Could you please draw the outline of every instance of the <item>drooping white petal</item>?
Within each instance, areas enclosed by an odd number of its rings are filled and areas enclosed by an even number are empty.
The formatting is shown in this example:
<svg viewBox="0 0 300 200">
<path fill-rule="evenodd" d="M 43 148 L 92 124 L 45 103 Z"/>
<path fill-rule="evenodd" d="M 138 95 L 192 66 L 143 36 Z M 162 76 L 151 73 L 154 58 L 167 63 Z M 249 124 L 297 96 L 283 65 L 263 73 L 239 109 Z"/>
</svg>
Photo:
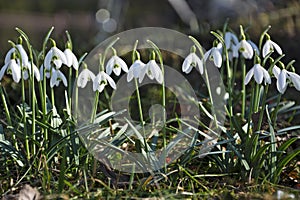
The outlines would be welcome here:
<svg viewBox="0 0 300 200">
<path fill-rule="evenodd" d="M 288 72 L 288 74 L 290 78 L 290 79 L 292 82 L 295 88 L 299 91 L 300 91 L 300 76 L 297 74 L 293 72 Z"/>
<path fill-rule="evenodd" d="M 77 86 L 83 88 L 86 86 L 87 82 L 91 80 L 94 81 L 95 77 L 95 75 L 91 71 L 87 69 L 83 69 L 79 75 L 77 81 Z"/>
<path fill-rule="evenodd" d="M 146 69 L 142 71 L 141 75 L 140 80 L 143 79 L 144 73 L 146 73 L 148 77 L 152 80 L 155 78 L 157 82 L 161 84 L 163 80 L 163 77 L 162 72 L 160 68 L 155 61 L 156 60 L 150 60 L 146 65 L 144 68 Z"/>
<path fill-rule="evenodd" d="M 279 75 L 281 71 L 280 68 L 275 65 L 272 70 L 273 75 L 278 79 Z"/>
<path fill-rule="evenodd" d="M 102 77 L 106 80 L 107 80 L 110 86 L 114 89 L 116 89 L 116 85 L 113 79 L 107 74 L 103 71 L 99 73 L 102 73 Z"/>
<path fill-rule="evenodd" d="M 282 55 L 282 50 L 280 46 L 276 43 L 273 41 L 271 41 L 271 44 L 275 49 L 279 55 Z"/>
<path fill-rule="evenodd" d="M 72 67 L 76 70 L 78 70 L 78 60 L 77 58 L 72 51 L 68 48 L 64 50 L 64 52 L 66 59 L 67 63 L 65 64 L 69 67 L 74 66 Z"/>
<path fill-rule="evenodd" d="M 52 74 L 51 78 L 50 79 L 50 86 L 52 89 L 55 85 L 58 86 L 59 82 L 57 80 L 57 74 L 56 69 Z"/>
<path fill-rule="evenodd" d="M 145 65 L 142 61 L 138 60 L 136 60 L 131 66 L 128 72 L 127 76 L 127 80 L 128 82 L 132 80 L 134 78 L 139 78 L 141 73 L 142 68 L 146 67 L 145 66 Z"/>
<path fill-rule="evenodd" d="M 6 64 L 1 68 L 0 73 L 0 81 L 1 81 L 5 73 L 5 71 L 6 71 L 9 64 L 9 61 L 8 63 L 4 63 Z"/>
<path fill-rule="evenodd" d="M 254 67 L 252 67 L 248 72 L 245 77 L 245 83 L 243 84 L 247 85 L 250 81 L 253 75 L 254 71 Z"/>
<path fill-rule="evenodd" d="M 53 55 L 52 57 L 53 54 L 52 51 L 54 50 L 50 49 L 47 53 L 44 60 L 44 67 L 48 70 L 52 69 L 51 68 L 51 63 Z"/>
<path fill-rule="evenodd" d="M 261 84 L 264 77 L 263 70 L 260 68 L 263 68 L 259 65 L 261 64 L 255 64 L 254 67 L 254 77 L 255 81 L 259 84 Z"/>
<path fill-rule="evenodd" d="M 284 68 L 280 73 L 277 80 L 277 85 L 276 83 L 278 91 L 283 94 L 285 91 L 287 87 L 287 83 L 286 81 L 287 77 L 287 73 L 285 72 L 287 72 Z"/>
<path fill-rule="evenodd" d="M 192 69 L 194 67 L 198 67 L 198 69 L 201 75 L 202 73 L 203 75 L 203 64 L 200 58 L 194 53 L 190 53 L 185 59 L 182 65 L 182 71 L 188 74 Z"/>
<path fill-rule="evenodd" d="M 65 76 L 61 71 L 57 70 L 57 77 L 59 81 L 60 79 L 63 83 L 66 88 L 67 86 L 67 80 Z"/>
<path fill-rule="evenodd" d="M 239 49 L 241 52 L 244 58 L 249 59 L 251 59 L 253 56 L 253 49 L 251 45 L 245 40 L 241 40 L 240 43 Z"/>
<path fill-rule="evenodd" d="M 260 55 L 260 52 L 258 46 L 253 42 L 254 41 L 248 40 L 247 41 L 252 47 L 255 52 L 257 52 L 257 55 Z"/>
<path fill-rule="evenodd" d="M 15 52 L 15 48 L 11 48 L 6 54 L 4 61 L 4 63 L 9 63 L 12 58 L 11 56 L 13 55 L 11 54 Z"/>
<path fill-rule="evenodd" d="M 225 43 L 225 45 L 227 50 L 231 48 L 231 45 L 237 45 L 239 43 L 238 39 L 236 35 L 230 32 L 226 32 L 224 37 Z"/>
<path fill-rule="evenodd" d="M 37 81 L 40 81 L 41 80 L 41 76 L 40 75 L 39 70 L 35 64 L 33 62 L 33 65 L 34 75 Z M 29 66 L 30 68 L 32 67 L 30 66 Z"/>
<path fill-rule="evenodd" d="M 67 65 L 67 59 L 64 53 L 59 49 L 55 46 L 53 47 L 52 48 L 52 57 L 57 57 L 57 59 L 61 60 L 63 64 Z"/>
<path fill-rule="evenodd" d="M 115 56 L 112 56 L 108 61 L 106 65 L 106 72 L 109 76 L 111 74 L 115 64 Z"/>
<path fill-rule="evenodd" d="M 20 53 L 22 64 L 22 66 L 28 66 L 29 62 L 28 56 L 26 52 L 21 44 L 17 44 L 16 47 L 17 48 L 19 53 Z"/>
<path fill-rule="evenodd" d="M 128 68 L 127 65 L 124 60 L 119 57 L 116 55 L 115 55 L 111 57 L 107 63 L 106 68 L 106 72 L 109 76 L 112 72 L 112 71 L 118 76 L 120 75 L 121 71 L 121 69 L 126 72 L 128 72 Z"/>
<path fill-rule="evenodd" d="M 220 68 L 222 64 L 222 56 L 220 52 L 217 48 L 216 48 L 212 50 L 212 54 L 215 66 L 218 66 L 216 67 Z"/>
<path fill-rule="evenodd" d="M 59 86 L 61 80 L 66 88 L 67 86 L 67 80 L 64 74 L 59 70 L 53 70 L 52 73 L 50 80 L 50 87 L 53 88 L 55 86 Z"/>
<path fill-rule="evenodd" d="M 268 71 L 262 67 L 261 68 L 261 69 L 263 73 L 264 79 L 264 83 L 267 84 L 271 84 L 271 79 L 270 75 Z"/>
<path fill-rule="evenodd" d="M 8 69 L 12 70 L 11 71 L 14 82 L 18 83 L 20 81 L 21 77 L 21 70 L 20 66 L 16 63 L 16 60 L 12 59 L 9 64 Z"/>
</svg>

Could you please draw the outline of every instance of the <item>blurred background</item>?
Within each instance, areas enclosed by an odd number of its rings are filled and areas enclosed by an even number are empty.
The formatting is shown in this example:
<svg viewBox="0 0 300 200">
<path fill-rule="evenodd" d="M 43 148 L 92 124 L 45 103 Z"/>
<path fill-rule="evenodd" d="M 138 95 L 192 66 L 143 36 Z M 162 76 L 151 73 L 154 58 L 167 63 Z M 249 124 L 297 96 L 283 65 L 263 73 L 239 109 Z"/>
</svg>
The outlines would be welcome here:
<svg viewBox="0 0 300 200">
<path fill-rule="evenodd" d="M 129 29 L 148 26 L 155 26 L 173 29 L 197 37 L 206 48 L 210 48 L 209 44 L 214 39 L 209 33 L 210 30 L 222 29 L 224 22 L 228 19 L 231 28 L 238 32 L 239 24 L 241 24 L 245 27 L 249 26 L 249 33 L 251 33 L 252 39 L 257 42 L 259 35 L 267 25 L 272 25 L 270 32 L 274 40 L 282 46 L 287 55 L 286 60 L 297 59 L 300 54 L 300 40 L 299 36 L 300 26 L 300 0 L 212 0 L 208 1 L 190 0 L 92 0 L 85 1 L 77 0 L 0 0 L 0 59 L 2 59 L 10 47 L 7 41 L 10 39 L 15 41 L 17 34 L 14 28 L 18 27 L 24 30 L 29 36 L 35 48 L 40 49 L 43 38 L 52 25 L 56 28 L 52 37 L 60 42 L 59 46 L 62 48 L 65 41 L 65 34 L 64 33 L 67 29 L 71 34 L 77 55 L 90 51 L 97 44 L 111 35 Z"/>
</svg>

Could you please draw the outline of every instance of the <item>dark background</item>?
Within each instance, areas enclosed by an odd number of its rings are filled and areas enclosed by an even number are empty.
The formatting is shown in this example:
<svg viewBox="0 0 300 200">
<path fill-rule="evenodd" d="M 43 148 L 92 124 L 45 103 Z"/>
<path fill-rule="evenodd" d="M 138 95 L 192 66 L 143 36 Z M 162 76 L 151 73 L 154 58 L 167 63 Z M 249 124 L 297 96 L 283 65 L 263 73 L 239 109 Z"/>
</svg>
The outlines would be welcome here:
<svg viewBox="0 0 300 200">
<path fill-rule="evenodd" d="M 288 61 L 292 59 L 298 59 L 300 53 L 299 48 L 300 41 L 299 37 L 300 23 L 300 2 L 296 0 L 212 0 L 208 1 L 190 0 L 91 0 L 84 1 L 79 0 L 0 0 L 0 62 L 10 47 L 7 41 L 11 40 L 15 41 L 17 36 L 15 27 L 21 28 L 29 35 L 34 47 L 40 50 L 43 37 L 52 25 L 55 29 L 52 37 L 62 44 L 58 46 L 62 47 L 65 40 L 64 30 L 68 30 L 73 37 L 76 54 L 80 54 L 89 51 L 100 42 L 111 35 L 131 28 L 150 26 L 156 26 L 174 29 L 197 37 L 206 48 L 210 48 L 211 41 L 214 39 L 209 33 L 210 30 L 215 30 L 221 28 L 228 17 L 230 26 L 233 30 L 238 31 L 239 24 L 249 28 L 249 32 L 256 43 L 259 35 L 267 25 L 272 25 L 270 32 L 274 40 L 280 44 L 287 55 L 285 59 Z M 105 13 L 109 12 L 109 18 L 102 17 L 101 12 L 96 13 L 101 9 Z"/>
</svg>

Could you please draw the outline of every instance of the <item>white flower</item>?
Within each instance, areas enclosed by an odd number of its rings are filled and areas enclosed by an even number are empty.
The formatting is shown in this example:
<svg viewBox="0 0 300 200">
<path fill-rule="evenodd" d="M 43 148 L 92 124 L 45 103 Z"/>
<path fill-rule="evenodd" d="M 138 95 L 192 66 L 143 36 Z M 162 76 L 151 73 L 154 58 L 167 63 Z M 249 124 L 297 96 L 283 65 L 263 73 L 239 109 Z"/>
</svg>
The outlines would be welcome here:
<svg viewBox="0 0 300 200">
<path fill-rule="evenodd" d="M 53 64 L 55 69 L 59 69 L 62 65 L 63 64 L 67 65 L 67 59 L 64 53 L 59 49 L 55 46 L 53 46 L 48 52 L 45 57 L 44 63 L 44 67 L 48 70 L 50 70 Z"/>
<path fill-rule="evenodd" d="M 53 70 L 52 73 L 50 80 L 50 87 L 53 88 L 55 86 L 59 86 L 61 80 L 66 88 L 67 86 L 67 80 L 64 74 L 59 70 Z"/>
<path fill-rule="evenodd" d="M 264 83 L 267 84 L 271 84 L 271 79 L 269 74 L 267 70 L 263 68 L 260 64 L 255 64 L 249 71 L 246 75 L 245 80 L 245 85 L 247 85 L 250 81 L 253 75 L 255 80 L 258 84 L 261 84 L 264 78 Z"/>
<path fill-rule="evenodd" d="M 29 62 L 27 66 L 26 66 L 22 69 L 23 73 L 23 77 L 25 81 L 26 80 L 28 79 L 30 74 L 31 74 L 31 62 Z M 39 70 L 33 62 L 33 67 L 34 75 L 37 81 L 40 81 L 41 79 L 41 78 Z"/>
<path fill-rule="evenodd" d="M 144 69 L 145 65 L 142 61 L 138 60 L 136 60 L 131 66 L 129 69 L 128 73 L 127 74 L 127 82 L 129 82 L 134 78 L 140 78 L 141 74 L 141 71 L 143 67 Z"/>
<path fill-rule="evenodd" d="M 16 53 L 17 57 L 18 57 L 19 54 L 21 58 L 22 59 L 20 59 L 22 63 L 22 66 L 27 66 L 29 62 L 28 60 L 28 56 L 26 52 L 21 44 L 17 44 L 17 45 L 14 46 L 16 47 L 11 48 L 7 53 L 5 57 L 5 63 L 8 63 L 11 59 L 13 53 Z"/>
<path fill-rule="evenodd" d="M 7 61 L 3 67 L 1 68 L 0 73 L 0 81 L 3 77 L 6 70 L 8 72 L 6 73 L 12 74 L 12 75 L 14 82 L 18 83 L 20 81 L 21 77 L 21 69 L 20 65 L 18 65 L 15 59 L 10 59 L 12 60 Z"/>
<path fill-rule="evenodd" d="M 288 85 L 287 79 L 288 80 L 290 80 L 293 84 L 295 88 L 299 91 L 300 91 L 300 76 L 297 74 L 293 72 L 290 72 L 285 69 L 280 70 L 280 68 L 275 65 L 272 70 L 272 71 L 274 75 L 277 79 L 276 85 L 279 92 L 282 94 L 285 92 Z"/>
<path fill-rule="evenodd" d="M 143 81 L 145 74 L 152 80 L 155 78 L 158 83 L 162 84 L 163 80 L 163 76 L 162 72 L 160 68 L 155 61 L 156 60 L 151 59 L 141 70 L 139 78 L 139 82 L 141 83 Z"/>
<path fill-rule="evenodd" d="M 232 46 L 236 46 L 239 42 L 237 36 L 234 34 L 230 32 L 226 32 L 224 38 L 225 42 L 225 46 L 227 50 L 232 48 Z"/>
<path fill-rule="evenodd" d="M 282 55 L 282 51 L 279 45 L 269 39 L 265 42 L 265 43 L 262 50 L 262 56 L 265 57 L 272 51 L 275 49 L 279 55 Z"/>
<path fill-rule="evenodd" d="M 257 55 L 261 54 L 260 53 L 258 46 L 252 41 L 251 40 L 247 40 L 247 41 L 252 47 L 255 52 L 257 52 Z"/>
<path fill-rule="evenodd" d="M 236 47 L 242 54 L 245 59 L 251 59 L 253 56 L 253 49 L 250 43 L 245 40 L 241 40 L 239 44 Z"/>
<path fill-rule="evenodd" d="M 45 72 L 45 76 L 46 78 L 50 78 L 51 73 L 50 73 L 52 70 L 52 74 L 55 70 L 54 68 L 47 69 L 46 67 Z M 39 72 L 40 72 L 40 80 L 43 80 L 44 65 L 41 65 Z"/>
<path fill-rule="evenodd" d="M 213 47 L 208 51 L 204 54 L 204 61 L 207 61 L 208 57 L 211 60 L 213 60 L 216 67 L 220 68 L 222 64 L 222 54 L 221 56 L 222 50 L 222 44 L 220 43 L 216 46 L 218 47 Z"/>
<path fill-rule="evenodd" d="M 189 54 L 185 59 L 182 65 L 182 71 L 188 74 L 189 73 L 190 73 L 193 67 L 197 67 L 198 65 L 198 69 L 201 75 L 202 73 L 203 75 L 203 63 L 201 59 L 196 55 L 197 54 L 193 52 Z"/>
<path fill-rule="evenodd" d="M 108 61 L 106 67 L 106 72 L 109 76 L 112 72 L 112 70 L 115 74 L 115 75 L 119 76 L 121 72 L 121 69 L 127 73 L 128 72 L 128 68 L 126 63 L 121 58 L 116 55 L 112 56 Z"/>
<path fill-rule="evenodd" d="M 64 54 L 66 58 L 66 62 L 65 64 L 69 67 L 74 66 L 72 67 L 76 70 L 78 70 L 78 62 L 77 58 L 71 50 L 72 49 L 66 48 L 64 52 Z"/>
<path fill-rule="evenodd" d="M 79 75 L 78 78 L 77 82 L 77 86 L 83 88 L 86 86 L 87 82 L 91 80 L 94 81 L 95 77 L 94 73 L 87 69 L 83 69 Z"/>
<path fill-rule="evenodd" d="M 113 79 L 107 74 L 103 71 L 100 71 L 102 72 L 99 72 L 97 76 L 95 78 L 93 82 L 93 91 L 97 91 L 102 92 L 107 84 L 108 82 L 110 86 L 114 89 L 116 89 L 116 85 Z"/>
</svg>

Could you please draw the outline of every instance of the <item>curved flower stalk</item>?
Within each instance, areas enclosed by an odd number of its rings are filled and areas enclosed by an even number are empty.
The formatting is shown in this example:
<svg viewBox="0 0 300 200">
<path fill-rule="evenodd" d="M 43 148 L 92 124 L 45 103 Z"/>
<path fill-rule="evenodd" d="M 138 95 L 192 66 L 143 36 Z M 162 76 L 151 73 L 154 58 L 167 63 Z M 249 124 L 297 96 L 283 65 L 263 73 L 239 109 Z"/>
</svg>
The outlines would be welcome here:
<svg viewBox="0 0 300 200">
<path fill-rule="evenodd" d="M 96 77 L 94 78 L 93 85 L 93 91 L 99 91 L 100 93 L 104 90 L 105 86 L 109 84 L 113 89 L 116 89 L 116 85 L 113 79 L 107 74 L 103 71 L 100 71 Z"/>
<path fill-rule="evenodd" d="M 55 86 L 59 86 L 60 82 L 62 81 L 65 87 L 67 87 L 68 83 L 67 85 L 67 80 L 64 74 L 59 70 L 57 70 L 53 69 L 50 80 L 50 87 L 53 88 Z"/>
<path fill-rule="evenodd" d="M 139 82 L 140 84 L 143 80 L 146 74 L 151 80 L 155 79 L 159 84 L 162 84 L 163 80 L 163 75 L 161 70 L 157 63 L 156 63 L 154 59 L 151 59 L 145 66 L 141 68 L 141 70 L 139 78 Z"/>
<path fill-rule="evenodd" d="M 198 67 L 200 74 L 203 74 L 203 63 L 201 59 L 197 56 L 195 52 L 196 52 L 196 48 L 197 47 L 193 46 L 190 51 L 190 53 L 185 59 L 182 65 L 182 71 L 186 73 L 186 74 L 190 73 L 193 68 L 194 67 Z"/>
<path fill-rule="evenodd" d="M 141 72 L 144 67 L 145 67 L 145 63 L 144 63 L 140 60 L 138 59 L 135 61 L 134 62 L 129 69 L 128 73 L 127 74 L 127 82 L 130 82 L 133 78 L 137 78 L 141 79 Z"/>
<path fill-rule="evenodd" d="M 277 80 L 276 85 L 277 86 L 277 90 L 282 94 L 286 91 L 288 84 L 288 80 L 293 83 L 294 87 L 299 91 L 300 91 L 300 76 L 297 74 L 293 72 L 290 72 L 285 69 L 281 69 L 275 65 L 272 70 L 273 73 Z"/>
<path fill-rule="evenodd" d="M 94 73 L 89 70 L 89 69 L 86 68 L 82 70 L 78 77 L 77 82 L 77 86 L 81 88 L 84 88 L 87 84 L 88 81 L 90 81 L 94 82 L 95 77 Z"/>
<path fill-rule="evenodd" d="M 108 61 L 106 65 L 106 73 L 109 75 L 111 75 L 112 72 L 114 72 L 114 74 L 118 76 L 120 75 L 122 70 L 127 73 L 128 72 L 128 68 L 127 65 L 124 60 L 117 56 L 115 52 L 115 56 L 114 54 Z"/>
<path fill-rule="evenodd" d="M 222 49 L 223 47 L 221 43 L 217 43 L 219 44 L 215 47 L 213 47 L 204 54 L 204 60 L 206 63 L 207 59 L 213 60 L 215 66 L 219 68 L 221 67 L 222 63 Z"/>
<path fill-rule="evenodd" d="M 261 84 L 264 79 L 264 84 L 271 84 L 271 78 L 267 70 L 263 68 L 260 64 L 255 64 L 249 71 L 246 75 L 245 79 L 245 83 L 243 84 L 247 85 L 250 81 L 253 76 L 254 76 L 255 81 L 259 84 Z"/>
<path fill-rule="evenodd" d="M 267 36 L 267 40 L 263 46 L 262 51 L 262 55 L 264 59 L 269 53 L 274 51 L 274 48 L 280 56 L 281 54 L 282 56 L 282 50 L 280 46 L 278 44 L 271 40 L 269 35 L 267 34 L 266 34 Z"/>
</svg>

